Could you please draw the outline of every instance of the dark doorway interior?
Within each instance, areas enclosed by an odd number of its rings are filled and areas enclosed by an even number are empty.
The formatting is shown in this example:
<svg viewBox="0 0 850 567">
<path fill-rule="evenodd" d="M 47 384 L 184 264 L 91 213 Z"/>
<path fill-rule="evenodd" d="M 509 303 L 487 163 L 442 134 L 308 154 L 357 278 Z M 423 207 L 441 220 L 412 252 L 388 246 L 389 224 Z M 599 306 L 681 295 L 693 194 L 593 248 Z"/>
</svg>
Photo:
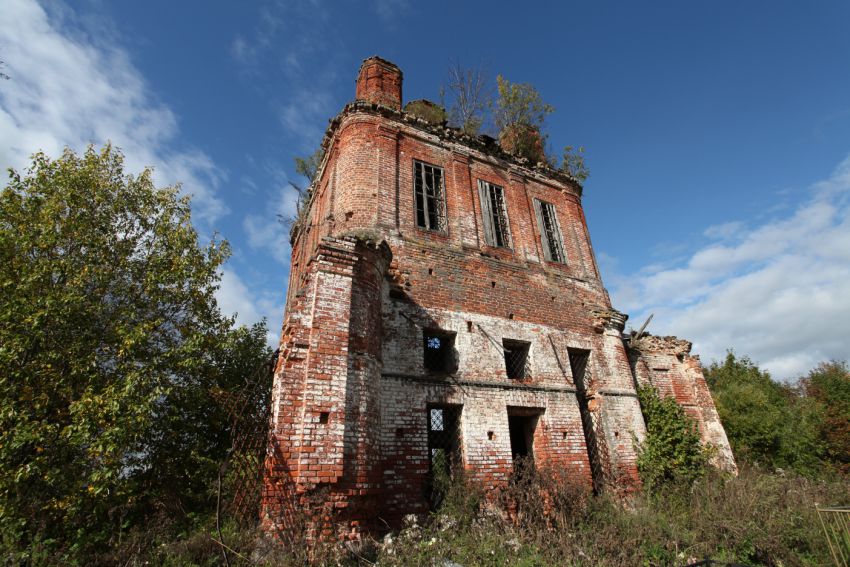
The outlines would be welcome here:
<svg viewBox="0 0 850 567">
<path fill-rule="evenodd" d="M 512 457 L 515 463 L 518 459 L 527 458 L 533 458 L 533 446 L 534 432 L 537 424 L 538 415 L 509 415 L 508 420 Z"/>
</svg>

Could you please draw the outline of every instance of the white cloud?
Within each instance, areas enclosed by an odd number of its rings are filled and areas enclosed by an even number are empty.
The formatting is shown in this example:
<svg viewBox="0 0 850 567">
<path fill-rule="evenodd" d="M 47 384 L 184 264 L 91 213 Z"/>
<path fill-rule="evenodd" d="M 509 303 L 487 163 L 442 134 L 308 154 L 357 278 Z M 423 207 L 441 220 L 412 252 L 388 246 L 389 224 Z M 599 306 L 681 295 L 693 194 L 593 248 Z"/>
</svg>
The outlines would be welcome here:
<svg viewBox="0 0 850 567">
<path fill-rule="evenodd" d="M 216 293 L 216 298 L 222 313 L 227 316 L 235 316 L 237 323 L 243 325 L 249 325 L 259 321 L 263 318 L 263 314 L 272 312 L 276 306 L 273 297 L 256 297 L 242 280 L 237 273 L 228 268 L 222 270 L 220 286 Z M 273 348 L 277 348 L 279 341 L 279 335 L 271 327 L 267 332 L 267 343 Z"/>
<path fill-rule="evenodd" d="M 56 158 L 66 145 L 79 152 L 89 144 L 102 145 L 110 141 L 124 151 L 127 172 L 138 173 L 146 166 L 155 165 L 155 180 L 159 186 L 182 182 L 184 192 L 191 194 L 197 216 L 211 222 L 228 212 L 225 205 L 215 192 L 224 175 L 206 154 L 195 148 L 179 150 L 173 146 L 179 130 L 176 117 L 167 107 L 157 102 L 125 51 L 112 45 L 100 44 L 71 23 L 68 11 L 56 10 L 49 13 L 33 0 L 4 0 L 0 27 L 0 52 L 12 78 L 0 85 L 0 167 L 23 168 L 28 162 L 29 155 L 39 149 Z"/>
<path fill-rule="evenodd" d="M 247 215 L 242 223 L 248 237 L 248 244 L 255 249 L 265 249 L 276 261 L 288 267 L 290 258 L 291 249 L 289 241 L 289 229 L 279 221 L 294 218 L 297 210 L 298 193 L 290 184 L 286 184 L 275 193 L 266 212 L 260 215 Z"/>
<path fill-rule="evenodd" d="M 32 0 L 4 0 L 0 29 L 0 54 L 7 65 L 4 69 L 13 79 L 0 83 L 0 166 L 26 167 L 30 153 L 40 150 L 55 158 L 66 145 L 79 152 L 90 143 L 98 145 L 111 141 L 124 151 L 126 172 L 138 173 L 147 165 L 156 166 L 155 179 L 159 186 L 182 182 L 184 191 L 193 195 L 193 209 L 197 217 L 211 223 L 228 211 L 215 192 L 224 175 L 207 154 L 196 148 L 175 148 L 179 131 L 177 119 L 170 109 L 158 102 L 125 52 L 113 45 L 105 45 L 73 25 L 73 14 L 60 4 L 54 4 L 49 13 Z M 250 324 L 261 320 L 265 313 L 282 314 L 282 307 L 274 310 L 276 295 L 254 294 L 232 268 L 224 268 L 217 298 L 223 313 L 237 316 L 237 323 Z M 269 332 L 269 345 L 277 346 L 278 338 L 276 332 Z M 243 185 L 250 189 L 254 182 L 245 178 Z M 115 38 L 107 34 L 94 34 L 110 41 Z"/>
<path fill-rule="evenodd" d="M 822 360 L 850 358 L 846 337 L 850 335 L 850 159 L 850 155 L 827 180 L 815 184 L 809 189 L 807 199 L 787 216 L 770 220 L 750 228 L 737 221 L 707 228 L 704 233 L 711 241 L 677 266 L 645 268 L 630 277 L 614 274 L 612 294 L 615 305 L 634 315 L 634 320 L 641 322 L 651 312 L 656 313 L 651 330 L 657 334 L 675 334 L 694 340 L 694 350 L 706 360 L 721 359 L 729 348 L 748 355 L 779 378 L 791 378 L 803 374 Z"/>
</svg>

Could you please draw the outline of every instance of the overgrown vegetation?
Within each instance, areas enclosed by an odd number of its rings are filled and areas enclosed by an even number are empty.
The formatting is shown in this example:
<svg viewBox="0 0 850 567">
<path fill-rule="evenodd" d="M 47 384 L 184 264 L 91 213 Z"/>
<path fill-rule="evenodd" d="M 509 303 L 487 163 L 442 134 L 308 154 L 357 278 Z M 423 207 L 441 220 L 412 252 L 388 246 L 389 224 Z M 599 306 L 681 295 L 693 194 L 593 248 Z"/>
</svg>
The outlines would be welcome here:
<svg viewBox="0 0 850 567">
<path fill-rule="evenodd" d="M 836 470 L 847 473 L 850 454 L 850 374 L 845 363 L 835 362 L 822 364 L 795 383 L 780 383 L 773 380 L 767 372 L 760 369 L 746 357 L 737 358 L 731 351 L 722 363 L 715 363 L 706 368 L 706 378 L 736 459 L 759 464 L 771 469 L 791 470 L 808 476 L 830 474 Z"/>
<path fill-rule="evenodd" d="M 640 386 L 637 391 L 646 425 L 646 437 L 640 445 L 637 464 L 641 480 L 647 489 L 654 490 L 665 484 L 676 482 L 686 485 L 705 475 L 711 453 L 711 449 L 702 445 L 696 423 L 687 416 L 682 407 L 671 397 L 661 398 L 653 386 Z"/>
<path fill-rule="evenodd" d="M 534 163 L 546 161 L 545 148 L 547 136 L 543 128 L 546 117 L 554 111 L 553 107 L 543 102 L 539 93 L 531 84 L 513 83 L 499 75 L 497 79 L 498 96 L 493 107 L 494 122 L 499 131 L 499 138 L 503 148 Z"/>
<path fill-rule="evenodd" d="M 560 169 L 577 180 L 582 184 L 589 177 L 590 171 L 585 162 L 584 153 L 584 147 L 582 146 L 575 150 L 572 146 L 567 146 L 564 150 Z"/>
<path fill-rule="evenodd" d="M 447 122 L 448 116 L 444 107 L 426 100 L 416 100 L 408 103 L 404 108 L 405 112 L 409 113 L 420 118 L 433 125 L 442 125 Z"/>
<path fill-rule="evenodd" d="M 829 552 L 812 503 L 835 501 L 847 496 L 846 484 L 842 479 L 814 480 L 791 474 L 776 474 L 745 466 L 737 478 L 710 472 L 693 484 L 669 483 L 663 490 L 645 491 L 630 498 L 627 506 L 611 496 L 594 497 L 562 472 L 523 466 L 505 490 L 486 499 L 477 483 L 457 479 L 452 483 L 440 509 L 428 516 L 408 516 L 402 529 L 357 547 L 334 544 L 320 546 L 314 553 L 316 564 L 339 565 L 433 566 L 457 564 L 465 567 L 498 565 L 561 566 L 683 565 L 707 558 L 746 565 L 817 566 L 830 564 Z M 235 552 L 230 554 L 231 565 L 304 565 L 304 555 L 296 551 L 276 550 L 254 532 L 229 529 L 226 538 Z M 153 552 L 136 560 L 165 565 L 214 565 L 220 551 L 207 535 L 196 533 L 165 545 L 148 547 Z"/>
<path fill-rule="evenodd" d="M 299 225 L 303 222 L 308 211 L 307 206 L 310 200 L 312 185 L 315 180 L 322 162 L 324 155 L 323 149 L 319 148 L 312 155 L 305 157 L 296 156 L 294 159 L 295 171 L 306 179 L 306 185 L 301 185 L 290 181 L 290 185 L 297 194 L 294 213 L 289 216 L 278 215 L 278 221 L 286 227 L 291 228 Z"/>
<path fill-rule="evenodd" d="M 526 83 L 512 83 L 501 75 L 497 76 L 495 94 L 489 83 L 486 72 L 480 67 L 464 67 L 457 62 L 449 66 L 447 87 L 441 88 L 440 103 L 447 94 L 449 102 L 448 125 L 471 135 L 476 135 L 484 129 L 489 133 L 497 136 L 503 149 L 534 164 L 543 163 L 566 173 L 581 183 L 588 178 L 590 171 L 586 164 L 583 147 L 566 146 L 560 164 L 557 156 L 548 154 L 546 148 L 548 136 L 545 129 L 545 122 L 548 115 L 554 112 L 554 108 L 545 102 L 534 86 Z"/>
<path fill-rule="evenodd" d="M 0 197 L 0 506 L 0 556 L 5 564 L 89 563 L 153 523 L 173 533 L 193 524 L 193 515 L 209 511 L 218 465 L 229 446 L 227 414 L 215 401 L 215 395 L 239 387 L 247 369 L 254 369 L 269 355 L 264 324 L 244 329 L 220 313 L 214 295 L 229 248 L 223 240 L 202 245 L 191 223 L 189 200 L 174 188 L 156 189 L 149 169 L 136 176 L 125 175 L 121 153 L 108 146 L 99 152 L 90 147 L 81 157 L 68 150 L 56 161 L 38 153 L 25 173 L 13 172 Z"/>
</svg>

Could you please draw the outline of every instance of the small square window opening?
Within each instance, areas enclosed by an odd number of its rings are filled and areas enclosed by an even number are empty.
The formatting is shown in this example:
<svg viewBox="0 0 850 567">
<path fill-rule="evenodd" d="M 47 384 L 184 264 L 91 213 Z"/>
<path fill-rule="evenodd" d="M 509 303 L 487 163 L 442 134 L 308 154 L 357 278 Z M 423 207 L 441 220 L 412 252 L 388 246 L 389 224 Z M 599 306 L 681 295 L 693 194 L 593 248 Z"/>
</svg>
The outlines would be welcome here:
<svg viewBox="0 0 850 567">
<path fill-rule="evenodd" d="M 454 343 L 455 339 L 455 333 L 439 330 L 425 330 L 423 334 L 423 358 L 425 369 L 432 372 L 441 372 L 450 373 L 456 371 L 456 363 Z"/>
<path fill-rule="evenodd" d="M 525 341 L 521 341 L 509 339 L 503 339 L 503 347 L 506 371 L 508 378 L 521 380 L 530 377 L 529 358 L 530 343 Z"/>
</svg>

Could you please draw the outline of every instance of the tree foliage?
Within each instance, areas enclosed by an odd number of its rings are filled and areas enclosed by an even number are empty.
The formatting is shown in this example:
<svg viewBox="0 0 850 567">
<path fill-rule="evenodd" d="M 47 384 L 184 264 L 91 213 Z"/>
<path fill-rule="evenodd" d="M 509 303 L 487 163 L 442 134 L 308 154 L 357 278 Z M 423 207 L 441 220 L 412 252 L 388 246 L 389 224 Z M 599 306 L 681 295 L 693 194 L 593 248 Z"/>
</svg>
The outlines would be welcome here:
<svg viewBox="0 0 850 567">
<path fill-rule="evenodd" d="M 179 196 L 177 187 L 156 189 L 149 169 L 136 176 L 124 175 L 122 153 L 108 146 L 99 152 L 90 147 L 82 156 L 68 150 L 56 161 L 38 152 L 24 174 L 13 171 L 0 197 L 0 508 L 0 535 L 3 547 L 28 553 L 36 546 L 57 550 L 70 558 L 116 540 L 129 525 L 155 513 L 183 514 L 208 497 L 216 462 L 227 447 L 226 415 L 213 404 L 212 392 L 233 387 L 267 355 L 264 325 L 234 330 L 232 319 L 221 316 L 215 299 L 220 267 L 230 253 L 226 242 L 214 240 L 203 246 L 191 223 L 189 199 Z"/>
<path fill-rule="evenodd" d="M 823 448 L 818 430 L 818 416 L 815 406 L 790 385 L 779 383 L 771 379 L 769 373 L 760 369 L 747 357 L 738 358 L 730 351 L 723 363 L 713 363 L 706 370 L 706 379 L 713 395 L 714 401 L 736 458 L 772 468 L 792 469 L 805 474 L 814 474 L 822 467 Z"/>
<path fill-rule="evenodd" d="M 821 364 L 810 372 L 808 376 L 801 380 L 802 392 L 814 407 L 813 410 L 817 419 L 816 428 L 823 446 L 825 459 L 845 474 L 850 474 L 850 372 L 845 362 L 832 361 Z"/>
<path fill-rule="evenodd" d="M 692 482 L 704 475 L 710 454 L 710 449 L 701 444 L 699 431 L 695 422 L 687 416 L 682 408 L 674 399 L 669 397 L 661 398 L 653 386 L 641 386 L 637 390 L 646 425 L 646 436 L 639 447 L 637 465 L 641 479 L 645 486 L 652 489 L 671 481 L 684 482 Z"/>
<path fill-rule="evenodd" d="M 303 176 L 307 179 L 309 185 L 314 181 L 321 163 L 323 156 L 323 151 L 320 147 L 312 155 L 305 157 L 294 157 L 295 169 L 297 173 Z"/>
<path fill-rule="evenodd" d="M 307 157 L 302 157 L 296 156 L 294 160 L 296 172 L 306 178 L 307 182 L 306 187 L 290 181 L 290 185 L 297 194 L 295 214 L 289 217 L 278 215 L 279 222 L 285 226 L 291 229 L 301 224 L 303 221 L 307 211 L 307 205 L 310 199 L 312 184 L 315 180 L 324 155 L 322 148 L 318 148 L 314 153 Z"/>
<path fill-rule="evenodd" d="M 585 162 L 584 151 L 584 147 L 582 146 L 575 150 L 572 146 L 565 147 L 560 169 L 581 183 L 583 183 L 588 178 L 590 171 Z"/>
<path fill-rule="evenodd" d="M 532 85 L 525 83 L 512 83 L 500 75 L 497 78 L 497 86 L 498 96 L 495 103 L 494 112 L 494 120 L 497 127 L 501 130 L 514 125 L 521 125 L 541 129 L 544 125 L 546 117 L 554 111 L 553 107 L 543 102 L 541 95 Z"/>
<path fill-rule="evenodd" d="M 532 162 L 543 162 L 547 161 L 544 149 L 547 137 L 543 129 L 546 116 L 554 111 L 553 107 L 544 103 L 538 91 L 531 84 L 512 83 L 499 75 L 497 79 L 498 96 L 494 105 L 494 120 L 499 132 L 499 138 L 503 148 L 516 155 L 527 159 Z"/>
</svg>

